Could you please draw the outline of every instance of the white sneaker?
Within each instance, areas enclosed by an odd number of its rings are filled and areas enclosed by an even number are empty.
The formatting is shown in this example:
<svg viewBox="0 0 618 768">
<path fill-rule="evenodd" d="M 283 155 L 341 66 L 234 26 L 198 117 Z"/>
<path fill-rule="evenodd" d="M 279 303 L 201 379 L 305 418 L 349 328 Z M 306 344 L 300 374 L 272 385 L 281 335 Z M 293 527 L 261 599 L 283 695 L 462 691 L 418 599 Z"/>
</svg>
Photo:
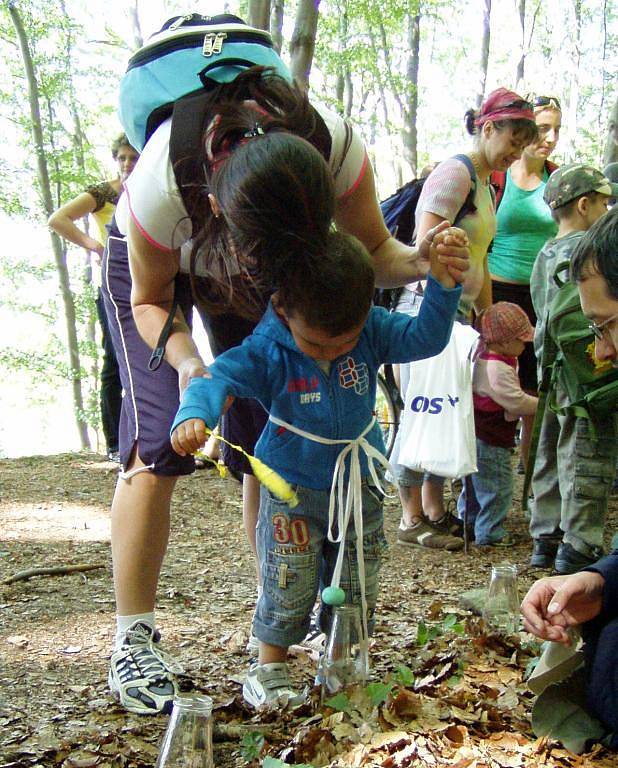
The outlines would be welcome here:
<svg viewBox="0 0 618 768">
<path fill-rule="evenodd" d="M 271 663 L 262 665 L 255 663 L 250 666 L 243 688 L 243 697 L 245 702 L 254 708 L 272 710 L 289 708 L 294 709 L 305 702 L 305 694 L 299 693 L 292 688 L 286 663 Z"/>
<path fill-rule="evenodd" d="M 171 713 L 174 697 L 179 693 L 174 674 L 182 671 L 178 664 L 169 656 L 155 646 L 159 642 L 160 633 L 144 623 L 138 621 L 127 630 L 124 644 L 112 654 L 108 679 L 111 691 L 125 709 L 136 714 L 146 714 Z"/>
</svg>

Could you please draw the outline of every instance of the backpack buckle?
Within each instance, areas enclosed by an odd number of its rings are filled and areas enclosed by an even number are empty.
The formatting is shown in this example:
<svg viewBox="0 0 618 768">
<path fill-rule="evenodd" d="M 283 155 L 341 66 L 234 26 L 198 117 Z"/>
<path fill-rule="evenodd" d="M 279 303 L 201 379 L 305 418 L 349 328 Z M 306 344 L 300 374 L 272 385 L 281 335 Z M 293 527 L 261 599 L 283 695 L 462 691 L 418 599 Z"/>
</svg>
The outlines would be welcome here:
<svg viewBox="0 0 618 768">
<path fill-rule="evenodd" d="M 209 57 L 213 55 L 217 55 L 221 53 L 224 42 L 227 37 L 227 33 L 223 32 L 219 32 L 217 33 L 207 33 L 204 38 L 202 53 L 204 57 Z"/>
</svg>

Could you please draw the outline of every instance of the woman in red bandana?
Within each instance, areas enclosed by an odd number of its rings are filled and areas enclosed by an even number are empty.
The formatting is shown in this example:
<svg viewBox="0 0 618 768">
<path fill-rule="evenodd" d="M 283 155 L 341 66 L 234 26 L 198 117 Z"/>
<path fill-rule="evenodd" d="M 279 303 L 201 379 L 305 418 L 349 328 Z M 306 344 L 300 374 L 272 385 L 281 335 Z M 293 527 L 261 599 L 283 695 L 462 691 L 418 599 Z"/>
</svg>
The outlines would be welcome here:
<svg viewBox="0 0 618 768">
<path fill-rule="evenodd" d="M 495 201 L 490 182 L 491 171 L 506 171 L 512 163 L 520 158 L 523 151 L 537 136 L 532 105 L 513 92 L 499 87 L 489 94 L 479 111 L 469 110 L 465 117 L 467 131 L 475 138 L 474 149 L 466 153 L 475 170 L 476 182 L 473 201 L 474 209 L 457 219 L 457 225 L 467 233 L 470 250 L 470 268 L 465 278 L 459 310 L 460 320 L 470 323 L 473 308 L 477 315 L 492 304 L 492 286 L 487 264 L 487 251 L 496 231 Z M 402 507 L 402 518 L 397 536 L 398 542 L 405 545 L 444 549 L 451 552 L 462 548 L 462 540 L 452 534 L 461 534 L 461 524 L 445 511 L 443 499 L 443 478 L 419 473 L 398 464 L 396 477 L 399 482 Z M 457 156 L 440 163 L 425 181 L 416 209 L 416 237 L 418 243 L 434 227 L 446 221 L 452 225 L 467 201 L 472 187 L 471 174 L 464 161 Z M 418 311 L 418 296 L 417 283 L 405 287 L 398 307 L 398 311 Z M 402 392 L 406 388 L 409 375 L 406 365 L 401 367 Z M 396 442 L 391 461 L 397 463 L 398 446 Z"/>
<path fill-rule="evenodd" d="M 464 233 L 445 228 L 427 233 L 418 249 L 404 246 L 389 235 L 378 207 L 373 175 L 363 142 L 340 117 L 320 106 L 312 107 L 301 92 L 267 70 L 255 66 L 229 83 L 210 92 L 201 156 L 190 160 L 195 171 L 180 194 L 169 156 L 170 121 L 163 122 L 149 140 L 121 199 L 104 266 L 104 289 L 124 390 L 120 435 L 122 470 L 112 505 L 112 548 L 117 611 L 116 649 L 111 658 L 110 687 L 126 709 L 139 713 L 168 712 L 177 689 L 172 663 L 159 649 L 154 610 L 157 582 L 169 535 L 171 498 L 177 477 L 194 471 L 193 456 L 179 457 L 170 447 L 169 430 L 179 402 L 179 394 L 193 377 L 207 375 L 206 367 L 191 335 L 190 323 L 194 297 L 203 316 L 214 355 L 241 342 L 260 317 L 280 274 L 278 257 L 297 251 L 314 255 L 318 264 L 333 218 L 338 227 L 358 237 L 373 255 L 378 284 L 389 288 L 425 275 L 432 242 L 451 270 L 464 273 L 469 263 Z M 253 401 L 235 402 L 226 416 L 226 433 L 250 452 L 264 424 L 265 413 Z M 242 153 L 247 162 L 235 193 L 223 201 L 215 197 L 217 169 L 234 157 L 235 147 L 248 143 L 257 151 Z M 259 485 L 244 466 L 244 509 L 247 531 L 254 541 Z M 152 371 L 151 356 L 175 300 L 178 305 L 161 364 Z M 276 131 L 297 136 L 298 141 L 269 141 L 270 155 L 258 151 L 261 138 Z M 333 183 L 336 197 L 335 210 L 331 206 Z"/>
</svg>

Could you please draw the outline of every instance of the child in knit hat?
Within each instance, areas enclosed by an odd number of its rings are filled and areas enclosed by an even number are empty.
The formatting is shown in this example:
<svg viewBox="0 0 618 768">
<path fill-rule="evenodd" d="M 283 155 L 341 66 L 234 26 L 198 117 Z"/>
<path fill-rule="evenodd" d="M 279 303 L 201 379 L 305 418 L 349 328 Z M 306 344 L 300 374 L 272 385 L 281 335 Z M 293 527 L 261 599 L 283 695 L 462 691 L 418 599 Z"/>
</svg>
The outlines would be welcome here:
<svg viewBox="0 0 618 768">
<path fill-rule="evenodd" d="M 514 446 L 517 421 L 522 416 L 535 415 L 538 399 L 522 390 L 517 371 L 518 358 L 523 352 L 525 343 L 533 340 L 534 330 L 524 310 L 511 302 L 498 302 L 487 309 L 480 317 L 481 342 L 473 374 L 473 391 L 478 471 L 471 476 L 472 498 L 467 499 L 465 484 L 458 501 L 458 511 L 461 518 L 467 503 L 468 507 L 468 524 L 473 523 L 476 544 L 480 546 L 509 546 L 512 542 L 502 525 L 512 503 L 513 487 L 513 474 L 511 464 L 511 450 Z"/>
</svg>

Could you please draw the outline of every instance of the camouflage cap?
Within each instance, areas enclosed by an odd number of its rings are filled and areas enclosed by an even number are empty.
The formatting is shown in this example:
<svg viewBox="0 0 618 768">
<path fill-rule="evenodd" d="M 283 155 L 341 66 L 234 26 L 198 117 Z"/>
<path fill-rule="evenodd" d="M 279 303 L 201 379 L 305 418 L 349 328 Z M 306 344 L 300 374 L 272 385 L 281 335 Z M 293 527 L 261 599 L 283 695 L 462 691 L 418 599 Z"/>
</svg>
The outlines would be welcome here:
<svg viewBox="0 0 618 768">
<path fill-rule="evenodd" d="M 544 192 L 544 199 L 551 209 L 559 208 L 579 197 L 592 192 L 598 192 L 614 198 L 618 193 L 618 185 L 614 184 L 599 170 L 589 165 L 583 164 L 569 164 L 561 167 L 554 171 L 547 182 Z"/>
</svg>

